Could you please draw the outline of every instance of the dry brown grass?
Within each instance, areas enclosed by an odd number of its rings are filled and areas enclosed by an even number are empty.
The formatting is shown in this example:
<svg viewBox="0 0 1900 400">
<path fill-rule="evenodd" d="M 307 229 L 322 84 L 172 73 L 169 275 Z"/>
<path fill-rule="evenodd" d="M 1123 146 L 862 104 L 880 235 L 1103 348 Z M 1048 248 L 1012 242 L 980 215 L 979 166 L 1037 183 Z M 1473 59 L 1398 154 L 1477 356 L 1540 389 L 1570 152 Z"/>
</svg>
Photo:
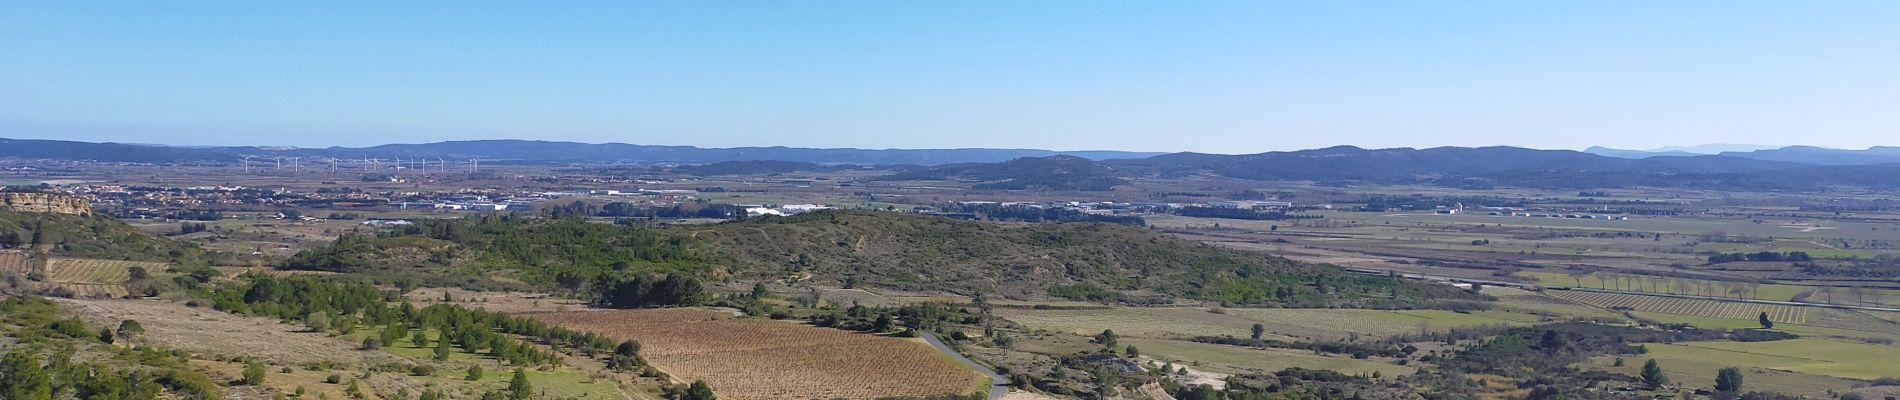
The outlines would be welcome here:
<svg viewBox="0 0 1900 400">
<path fill-rule="evenodd" d="M 921 343 L 888 337 L 821 328 L 790 322 L 734 318 L 724 314 L 698 309 L 662 309 L 658 310 L 623 310 L 534 314 L 530 316 L 573 329 L 600 333 L 618 339 L 636 339 L 644 344 L 643 355 L 657 367 L 683 381 L 706 380 L 723 399 L 845 398 L 856 399 L 974 392 L 982 377 Z"/>
<path fill-rule="evenodd" d="M 446 293 L 451 305 L 510 314 L 582 311 L 597 310 L 588 307 L 586 302 L 542 294 L 507 291 L 487 292 L 474 291 L 458 288 L 419 288 L 404 294 L 404 298 L 419 307 L 442 303 Z"/>
<path fill-rule="evenodd" d="M 274 319 L 235 315 L 208 309 L 189 308 L 181 304 L 158 300 L 95 300 L 55 299 L 67 311 L 100 326 L 116 326 L 122 320 L 138 320 L 146 332 L 139 340 L 160 347 L 183 350 L 197 353 L 256 357 L 274 365 L 287 365 L 305 362 L 330 361 L 351 364 L 398 362 L 401 358 L 381 352 L 348 350 L 356 348 L 359 343 L 318 333 L 305 332 L 302 327 L 280 323 Z"/>
</svg>

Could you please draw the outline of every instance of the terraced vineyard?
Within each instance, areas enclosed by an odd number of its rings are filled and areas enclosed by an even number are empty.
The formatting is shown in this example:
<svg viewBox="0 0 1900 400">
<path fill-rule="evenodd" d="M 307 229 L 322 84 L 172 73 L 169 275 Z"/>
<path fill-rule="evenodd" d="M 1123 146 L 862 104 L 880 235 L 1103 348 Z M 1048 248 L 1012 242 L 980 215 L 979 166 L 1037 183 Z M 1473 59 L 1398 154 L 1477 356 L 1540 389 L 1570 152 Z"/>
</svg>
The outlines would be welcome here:
<svg viewBox="0 0 1900 400">
<path fill-rule="evenodd" d="M 65 283 L 45 283 L 46 292 L 65 291 L 75 298 L 125 298 L 129 296 L 130 292 L 124 285 L 118 284 Z"/>
<path fill-rule="evenodd" d="M 1546 292 L 1553 296 L 1605 308 L 1720 318 L 1749 320 L 1758 318 L 1761 313 L 1767 313 L 1770 320 L 1781 323 L 1808 324 L 1808 307 L 1706 300 L 1567 290 L 1551 290 Z"/>
<path fill-rule="evenodd" d="M 92 284 L 120 284 L 130 280 L 130 267 L 142 267 L 152 273 L 162 272 L 167 268 L 165 263 L 114 260 L 63 258 L 52 258 L 47 261 L 46 269 L 47 281 L 61 283 Z"/>
<path fill-rule="evenodd" d="M 28 274 L 31 269 L 30 261 L 25 253 L 13 251 L 0 251 L 0 273 Z"/>
</svg>

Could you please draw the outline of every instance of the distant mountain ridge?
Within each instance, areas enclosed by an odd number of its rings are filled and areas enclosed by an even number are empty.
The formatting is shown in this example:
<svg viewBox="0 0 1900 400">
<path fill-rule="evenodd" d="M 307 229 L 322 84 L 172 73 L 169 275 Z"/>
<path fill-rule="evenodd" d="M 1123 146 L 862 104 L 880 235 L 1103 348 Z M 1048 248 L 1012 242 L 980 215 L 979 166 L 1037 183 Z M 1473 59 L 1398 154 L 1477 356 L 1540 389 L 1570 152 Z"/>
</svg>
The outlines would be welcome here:
<svg viewBox="0 0 1900 400">
<path fill-rule="evenodd" d="M 1140 159 L 1104 161 L 1105 165 L 1162 175 L 1172 175 L 1203 171 L 1223 176 L 1248 179 L 1307 180 L 1321 182 L 1359 182 L 1372 183 L 1413 182 L 1423 179 L 1487 176 L 1519 171 L 1556 170 L 1633 173 L 1704 173 L 1752 171 L 1797 168 L 1800 164 L 1713 156 L 1624 159 L 1565 150 L 1541 150 L 1511 147 L 1461 147 L 1366 149 L 1350 146 L 1337 146 L 1321 149 L 1239 155 L 1179 153 Z"/>
<path fill-rule="evenodd" d="M 1631 150 L 1592 146 L 1583 152 L 1602 156 L 1633 159 L 1709 155 L 1717 155 L 1727 157 L 1821 165 L 1873 165 L 1893 163 L 1900 163 L 1900 147 L 1876 146 L 1861 150 L 1827 148 L 1812 146 L 1770 146 L 1721 144 L 1684 147 L 1669 147 L 1650 150 Z"/>
<path fill-rule="evenodd" d="M 714 163 L 732 161 L 783 161 L 836 164 L 893 165 L 932 165 L 979 162 L 1000 162 L 1018 158 L 1066 155 L 1095 159 L 1138 158 L 1161 153 L 1106 151 L 1059 151 L 1032 149 L 959 148 L 955 149 L 881 149 L 764 147 L 704 148 L 689 146 L 637 145 L 618 143 L 593 144 L 570 142 L 520 140 L 441 141 L 424 144 L 395 144 L 358 148 L 296 149 L 245 153 L 293 156 L 312 156 L 346 158 L 477 158 L 534 162 L 630 162 L 653 163 Z"/>
<path fill-rule="evenodd" d="M 1870 165 L 1900 163 L 1900 147 L 1877 146 L 1862 150 L 1833 149 L 1809 146 L 1791 146 L 1785 148 L 1744 152 L 1723 152 L 1721 156 L 1824 165 Z"/>
<path fill-rule="evenodd" d="M 730 161 L 785 161 L 832 164 L 893 165 L 936 165 L 960 163 L 1001 162 L 1025 157 L 1072 156 L 1096 160 L 1147 157 L 1164 153 L 1098 150 L 1082 151 L 1060 151 L 1033 149 L 960 148 L 952 149 L 876 149 L 767 147 L 710 148 L 612 143 L 595 144 L 557 141 L 501 140 L 454 141 L 418 144 L 392 144 L 367 147 L 292 148 L 260 146 L 214 147 L 181 147 L 51 140 L 0 139 L 0 157 L 152 163 L 173 163 L 230 161 L 246 157 L 323 157 L 347 159 L 458 159 L 479 158 L 484 160 L 541 163 L 608 162 L 655 163 L 716 163 Z"/>
<path fill-rule="evenodd" d="M 1617 149 L 1598 146 L 1592 146 L 1582 151 L 1586 153 L 1610 157 L 1634 159 L 1668 156 L 1697 156 L 1706 154 L 1695 153 L 1679 150 L 1660 151 L 1656 150 L 1637 150 Z"/>
<path fill-rule="evenodd" d="M 198 149 L 115 143 L 98 143 L 51 140 L 15 139 L 0 138 L 0 158 L 52 159 L 61 160 L 84 160 L 108 162 L 145 163 L 176 163 L 235 160 L 240 157 L 234 154 Z"/>
<path fill-rule="evenodd" d="M 1119 177 L 1113 169 L 1087 159 L 1071 156 L 1051 156 L 1047 157 L 1027 157 L 1000 163 L 953 164 L 895 174 L 878 178 L 882 180 L 946 180 L 955 179 L 981 181 L 972 188 L 981 189 L 1012 190 L 1058 190 L 1103 191 L 1111 190 L 1113 186 L 1127 184 L 1126 180 Z"/>
<path fill-rule="evenodd" d="M 778 173 L 860 168 L 891 171 L 890 180 L 957 180 L 975 183 L 976 189 L 1105 191 L 1129 183 L 1131 178 L 1172 178 L 1200 175 L 1256 180 L 1310 181 L 1325 184 L 1421 184 L 1476 188 L 1502 186 L 1560 189 L 1650 186 L 1720 189 L 1814 190 L 1837 186 L 1900 188 L 1900 147 L 1876 147 L 1860 151 L 1799 147 L 1705 155 L 1614 156 L 1567 150 L 1543 150 L 1512 147 L 1457 147 L 1368 149 L 1350 146 L 1238 155 L 1096 151 L 1068 152 L 1022 149 L 964 149 L 884 150 L 763 147 L 712 149 L 683 146 L 655 146 L 514 140 L 397 144 L 362 148 L 280 149 L 253 147 L 188 148 L 60 141 L 0 139 L 0 157 L 154 163 L 231 163 L 241 157 L 367 158 L 419 160 L 480 158 L 486 161 L 544 163 L 622 162 L 648 164 L 684 164 L 676 171 L 697 175 Z M 1616 153 L 1614 149 L 1596 148 L 1598 153 Z"/>
</svg>

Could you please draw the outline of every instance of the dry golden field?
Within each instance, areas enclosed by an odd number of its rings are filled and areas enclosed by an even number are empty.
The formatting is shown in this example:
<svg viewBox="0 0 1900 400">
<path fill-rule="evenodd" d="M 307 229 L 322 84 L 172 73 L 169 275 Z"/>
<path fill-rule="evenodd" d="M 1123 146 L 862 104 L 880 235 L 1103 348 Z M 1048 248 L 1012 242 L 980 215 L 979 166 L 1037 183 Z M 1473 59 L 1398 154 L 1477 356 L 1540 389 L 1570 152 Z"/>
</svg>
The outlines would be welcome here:
<svg viewBox="0 0 1900 400">
<path fill-rule="evenodd" d="M 698 309 L 656 309 L 545 313 L 529 315 L 565 327 L 604 334 L 617 340 L 634 339 L 643 343 L 643 355 L 654 365 L 682 381 L 706 380 L 721 399 L 846 398 L 853 399 L 969 393 L 978 390 L 982 377 L 922 343 L 894 338 L 822 328 L 791 322 L 735 318 L 729 315 Z"/>
</svg>

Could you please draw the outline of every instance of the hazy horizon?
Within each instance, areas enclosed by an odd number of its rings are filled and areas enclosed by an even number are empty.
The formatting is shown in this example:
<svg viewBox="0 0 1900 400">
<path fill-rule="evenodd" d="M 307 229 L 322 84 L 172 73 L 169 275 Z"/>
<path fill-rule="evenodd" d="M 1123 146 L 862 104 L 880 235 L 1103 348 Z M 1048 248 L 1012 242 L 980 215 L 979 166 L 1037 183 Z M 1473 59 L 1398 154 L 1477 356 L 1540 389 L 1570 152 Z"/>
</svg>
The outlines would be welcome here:
<svg viewBox="0 0 1900 400">
<path fill-rule="evenodd" d="M 317 147 L 491 139 L 521 139 L 714 147 L 1015 148 L 1244 154 L 1348 145 L 1370 148 L 1502 145 L 1546 149 L 1646 149 L 1702 143 L 1785 143 L 1855 149 L 1879 145 L 1900 130 L 1900 73 L 1900 3 L 1865 1 L 1826 2 L 1525 3 L 1483 1 L 1338 3 L 1154 2 L 1102 4 L 1050 2 L 873 3 L 717 3 L 421 4 L 301 2 L 203 4 L 23 2 L 0 18 L 0 137 L 210 146 L 247 145 Z"/>
<path fill-rule="evenodd" d="M 1439 147 L 1516 147 L 1541 150 L 1562 150 L 1585 151 L 1594 146 L 1614 150 L 1649 152 L 1684 152 L 1700 154 L 1715 154 L 1727 151 L 1744 151 L 1775 149 L 1791 147 L 1814 147 L 1839 150 L 1864 150 L 1874 147 L 1896 147 L 1889 145 L 1879 145 L 1851 148 L 1789 144 L 1770 145 L 1735 143 L 1713 143 L 1678 145 L 1636 149 L 1594 145 L 1577 148 L 1544 148 L 1520 146 L 1505 144 L 1466 146 L 1366 146 L 1350 144 L 1339 144 L 1293 149 L 1278 149 L 1247 153 L 1225 152 L 1135 150 L 1111 148 L 992 147 L 980 146 L 951 147 L 816 147 L 765 143 L 741 146 L 698 146 L 687 144 L 661 144 L 605 141 L 601 142 L 524 138 L 452 139 L 426 142 L 396 141 L 363 145 L 332 145 L 298 146 L 271 144 L 247 143 L 208 145 L 204 144 L 114 141 L 94 141 L 76 140 L 82 142 L 108 143 L 184 148 L 250 147 L 269 148 L 281 147 L 286 148 L 318 149 L 335 147 L 342 148 L 362 148 L 386 145 L 420 145 L 436 143 L 513 140 L 577 143 L 594 145 L 603 144 L 619 144 L 649 146 L 683 146 L 705 148 L 783 147 L 788 148 L 885 150 L 943 150 L 966 149 L 1041 150 L 1061 152 L 1109 151 L 1143 153 L 1165 153 L 1188 152 L 1215 154 L 1248 154 L 1308 150 L 1345 146 L 1373 149 L 1409 148 L 1420 149 Z M 0 136 L 1 139 L 52 140 L 71 140 L 59 138 Z"/>
</svg>

